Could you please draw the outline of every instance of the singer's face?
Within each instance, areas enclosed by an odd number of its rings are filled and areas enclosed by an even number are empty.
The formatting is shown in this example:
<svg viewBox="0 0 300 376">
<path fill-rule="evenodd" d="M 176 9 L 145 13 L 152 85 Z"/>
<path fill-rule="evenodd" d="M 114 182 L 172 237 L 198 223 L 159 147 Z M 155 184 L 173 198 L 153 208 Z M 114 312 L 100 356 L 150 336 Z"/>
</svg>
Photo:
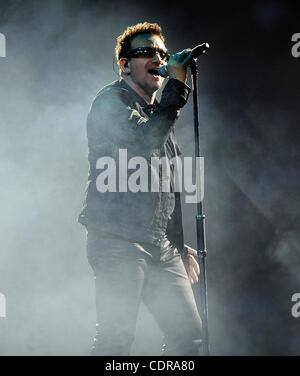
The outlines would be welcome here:
<svg viewBox="0 0 300 376">
<path fill-rule="evenodd" d="M 149 72 L 149 70 L 153 69 L 157 69 L 161 66 L 165 64 L 160 57 L 161 56 L 157 53 L 154 57 L 150 58 L 145 57 L 131 58 L 129 59 L 130 75 L 130 79 L 136 87 L 140 90 L 144 91 L 144 93 L 151 96 L 161 87 L 164 79 L 160 76 Z M 163 42 L 159 36 L 150 34 L 141 34 L 132 39 L 131 44 L 131 50 L 140 47 L 155 47 L 165 51 L 167 50 Z"/>
</svg>

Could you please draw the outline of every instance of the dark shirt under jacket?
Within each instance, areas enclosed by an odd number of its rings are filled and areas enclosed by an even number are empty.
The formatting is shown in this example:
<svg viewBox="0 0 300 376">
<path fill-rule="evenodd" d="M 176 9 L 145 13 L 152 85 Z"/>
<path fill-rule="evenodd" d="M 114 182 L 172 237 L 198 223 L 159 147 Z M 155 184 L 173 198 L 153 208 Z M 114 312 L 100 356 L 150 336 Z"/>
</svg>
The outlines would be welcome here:
<svg viewBox="0 0 300 376">
<path fill-rule="evenodd" d="M 148 192 L 118 192 L 118 165 L 119 149 L 127 149 L 128 160 L 135 156 L 141 156 L 147 159 L 149 167 L 151 157 L 161 157 L 165 156 L 169 159 L 181 154 L 175 138 L 174 129 L 175 120 L 178 118 L 179 110 L 187 101 L 190 89 L 187 85 L 175 79 L 170 79 L 163 90 L 160 103 L 156 102 L 151 106 L 131 88 L 124 80 L 120 79 L 104 87 L 97 95 L 91 107 L 87 122 L 87 129 L 89 152 L 89 175 L 84 206 L 80 214 L 78 221 L 87 227 L 88 231 L 99 231 L 116 235 L 137 242 L 153 244 L 159 246 L 162 239 L 166 236 L 171 242 L 181 252 L 183 248 L 183 235 L 180 197 L 180 193 L 174 192 L 172 182 L 170 192 L 151 192 L 150 181 L 150 166 L 148 170 L 148 180 L 149 188 Z M 101 171 L 96 169 L 96 163 L 99 158 L 104 156 L 113 157 L 116 162 L 117 192 L 110 192 L 100 193 L 96 186 L 96 180 Z M 161 184 L 161 170 L 158 182 Z M 128 170 L 128 178 L 133 171 Z M 171 168 L 171 183 L 173 172 Z"/>
</svg>

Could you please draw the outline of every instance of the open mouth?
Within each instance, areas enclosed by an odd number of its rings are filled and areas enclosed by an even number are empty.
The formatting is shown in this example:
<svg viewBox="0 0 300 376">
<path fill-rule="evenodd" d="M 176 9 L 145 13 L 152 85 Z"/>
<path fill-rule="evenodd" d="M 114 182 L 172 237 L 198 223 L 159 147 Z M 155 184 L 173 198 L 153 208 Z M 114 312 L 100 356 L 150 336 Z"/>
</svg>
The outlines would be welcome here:
<svg viewBox="0 0 300 376">
<path fill-rule="evenodd" d="M 158 76 L 159 76 L 158 71 L 158 69 L 151 69 L 147 72 L 150 73 L 151 75 Z"/>
</svg>

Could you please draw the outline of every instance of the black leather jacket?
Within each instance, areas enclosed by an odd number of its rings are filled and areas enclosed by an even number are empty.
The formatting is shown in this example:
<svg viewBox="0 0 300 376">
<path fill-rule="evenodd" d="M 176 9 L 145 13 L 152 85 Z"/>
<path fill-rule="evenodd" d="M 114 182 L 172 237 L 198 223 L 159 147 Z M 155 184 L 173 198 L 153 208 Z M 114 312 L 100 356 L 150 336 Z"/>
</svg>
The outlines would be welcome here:
<svg viewBox="0 0 300 376">
<path fill-rule="evenodd" d="M 183 247 L 183 236 L 180 194 L 176 192 L 152 192 L 124 192 L 110 192 L 101 193 L 97 190 L 96 181 L 100 171 L 96 167 L 97 160 L 101 157 L 106 156 L 113 157 L 116 163 L 117 188 L 119 174 L 118 161 L 119 149 L 127 149 L 128 160 L 134 156 L 143 156 L 149 163 L 151 157 L 158 157 L 167 156 L 169 159 L 181 153 L 175 139 L 174 124 L 179 114 L 179 110 L 187 101 L 190 89 L 187 85 L 175 79 L 170 79 L 163 90 L 160 103 L 156 102 L 152 105 L 148 105 L 124 80 L 120 79 L 104 87 L 97 95 L 88 114 L 87 129 L 89 152 L 89 175 L 84 206 L 79 216 L 78 221 L 87 227 L 88 231 L 101 231 L 123 237 L 138 242 L 144 242 L 159 245 L 160 240 L 166 235 L 171 242 L 181 251 Z"/>
</svg>

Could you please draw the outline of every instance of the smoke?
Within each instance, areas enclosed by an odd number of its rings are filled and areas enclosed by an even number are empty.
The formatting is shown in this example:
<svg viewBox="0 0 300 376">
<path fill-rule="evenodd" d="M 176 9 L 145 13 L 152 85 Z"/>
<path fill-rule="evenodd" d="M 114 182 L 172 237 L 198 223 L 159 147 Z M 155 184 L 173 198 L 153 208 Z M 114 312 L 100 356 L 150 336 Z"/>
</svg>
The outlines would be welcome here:
<svg viewBox="0 0 300 376">
<path fill-rule="evenodd" d="M 265 32 L 264 25 L 267 9 L 256 25 L 256 8 L 243 10 L 228 3 L 201 9 L 195 23 L 193 16 L 200 10 L 194 4 L 185 15 L 177 10 L 150 4 L 86 1 L 30 1 L 1 1 L 0 32 L 6 36 L 6 58 L 0 58 L 0 130 L 1 212 L 0 292 L 6 296 L 6 318 L 1 318 L 0 355 L 88 355 L 95 326 L 95 310 L 93 274 L 86 260 L 86 232 L 76 221 L 83 202 L 88 171 L 87 154 L 86 117 L 93 99 L 99 89 L 119 77 L 113 70 L 113 55 L 116 38 L 127 26 L 143 21 L 161 23 L 170 50 L 175 51 L 207 41 L 212 48 L 199 63 L 199 93 L 202 155 L 205 159 L 205 182 L 204 207 L 207 218 L 207 249 L 208 293 L 211 352 L 217 355 L 279 354 L 296 353 L 298 344 L 294 321 L 290 321 L 290 296 L 299 290 L 299 219 L 298 144 L 297 129 L 299 116 L 297 90 L 298 66 L 289 53 L 289 29 L 294 21 L 288 4 L 279 18 L 273 17 Z M 159 355 L 162 335 L 143 305 L 137 327 L 137 338 L 132 350 L 134 355 Z M 192 105 L 191 99 L 181 112 L 177 127 L 177 138 L 185 157 L 194 153 Z M 196 248 L 195 207 L 183 204 L 185 241 Z M 280 58 L 274 52 L 274 39 L 278 50 L 287 52 Z M 286 336 L 288 343 L 282 344 L 279 336 Z"/>
<path fill-rule="evenodd" d="M 83 199 L 87 174 L 85 122 L 89 106 L 105 72 L 97 72 L 97 63 L 90 63 L 91 55 L 82 48 L 89 32 L 72 18 L 66 2 L 49 2 L 42 5 L 37 2 L 27 3 L 20 2 L 6 8 L 6 22 L 1 25 L 8 40 L 8 55 L 1 63 L 1 136 L 2 218 L 1 287 L 7 295 L 7 317 L 5 323 L 5 331 L 1 345 L 1 354 L 22 355 L 88 354 L 94 329 L 95 313 L 92 274 L 85 260 L 85 231 L 76 221 Z"/>
<path fill-rule="evenodd" d="M 1 138 L 2 224 L 1 228 L 2 242 L 0 277 L 1 292 L 7 296 L 7 314 L 1 335 L 0 354 L 8 355 L 88 355 L 95 329 L 95 311 L 93 274 L 86 260 L 86 231 L 76 222 L 84 199 L 88 171 L 87 154 L 86 119 L 89 108 L 98 90 L 110 81 L 118 78 L 113 69 L 113 55 L 116 38 L 126 26 L 137 22 L 136 16 L 131 17 L 125 12 L 121 15 L 109 6 L 98 8 L 91 3 L 89 8 L 81 2 L 75 5 L 67 1 L 39 2 L 3 2 L 1 30 L 7 36 L 7 57 L 1 60 Z M 150 339 L 153 331 L 149 330 Z"/>
</svg>

